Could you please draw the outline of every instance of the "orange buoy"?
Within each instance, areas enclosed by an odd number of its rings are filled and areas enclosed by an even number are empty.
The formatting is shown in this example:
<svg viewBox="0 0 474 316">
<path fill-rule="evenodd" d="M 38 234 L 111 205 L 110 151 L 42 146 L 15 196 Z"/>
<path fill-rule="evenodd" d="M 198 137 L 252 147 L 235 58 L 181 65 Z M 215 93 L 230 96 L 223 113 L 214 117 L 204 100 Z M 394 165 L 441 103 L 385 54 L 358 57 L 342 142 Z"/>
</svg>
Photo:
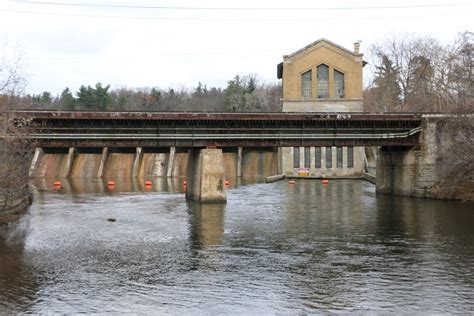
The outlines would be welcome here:
<svg viewBox="0 0 474 316">
<path fill-rule="evenodd" d="M 145 186 L 152 186 L 152 182 L 150 180 L 146 180 L 148 181 L 145 181 Z"/>
<path fill-rule="evenodd" d="M 54 184 L 54 189 L 60 189 L 61 187 L 61 182 L 59 181 L 54 181 L 53 186 Z"/>
<path fill-rule="evenodd" d="M 323 179 L 322 182 L 322 184 L 329 184 L 329 181 L 327 179 Z"/>
<path fill-rule="evenodd" d="M 224 183 L 226 186 L 230 185 L 230 182 L 227 180 L 225 180 Z"/>
<path fill-rule="evenodd" d="M 107 186 L 109 190 L 113 190 L 115 185 L 115 182 L 113 181 L 108 181 Z"/>
<path fill-rule="evenodd" d="M 288 183 L 290 184 L 294 184 L 297 182 L 293 180 L 289 180 Z"/>
</svg>

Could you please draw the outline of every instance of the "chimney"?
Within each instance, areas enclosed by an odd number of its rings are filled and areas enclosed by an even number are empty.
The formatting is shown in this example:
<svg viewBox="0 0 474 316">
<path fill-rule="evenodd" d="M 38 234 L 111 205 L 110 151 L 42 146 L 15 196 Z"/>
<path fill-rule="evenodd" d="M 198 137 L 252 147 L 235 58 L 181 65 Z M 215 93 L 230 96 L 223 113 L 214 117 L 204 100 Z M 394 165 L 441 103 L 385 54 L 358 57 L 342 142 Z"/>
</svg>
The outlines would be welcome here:
<svg viewBox="0 0 474 316">
<path fill-rule="evenodd" d="M 354 52 L 355 54 L 359 54 L 360 52 L 359 53 L 360 47 L 360 42 L 355 42 L 354 45 Z"/>
</svg>

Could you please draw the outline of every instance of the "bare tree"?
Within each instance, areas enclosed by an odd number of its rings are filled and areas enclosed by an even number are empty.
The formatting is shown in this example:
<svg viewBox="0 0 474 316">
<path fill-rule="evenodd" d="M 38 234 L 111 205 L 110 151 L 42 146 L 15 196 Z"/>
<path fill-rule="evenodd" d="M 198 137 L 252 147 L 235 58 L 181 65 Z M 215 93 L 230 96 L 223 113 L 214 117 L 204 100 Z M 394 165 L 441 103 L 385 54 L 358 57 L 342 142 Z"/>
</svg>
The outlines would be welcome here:
<svg viewBox="0 0 474 316">
<path fill-rule="evenodd" d="M 22 64 L 22 54 L 13 54 L 13 57 L 8 57 L 7 50 L 8 52 L 9 48 L 5 43 L 0 53 L 0 109 L 13 108 L 16 97 L 21 93 L 25 85 L 25 81 L 21 74 Z"/>
<path fill-rule="evenodd" d="M 18 99 L 18 95 L 24 86 L 24 81 L 20 73 L 21 57 L 14 58 L 10 63 L 4 54 L 0 64 L 0 170 L 0 213 L 8 211 L 17 211 L 19 207 L 24 207 L 29 198 L 30 194 L 28 188 L 28 173 L 32 149 L 32 144 L 26 136 L 27 130 L 31 122 L 30 120 L 22 118 L 13 118 L 8 110 L 14 109 Z"/>
</svg>

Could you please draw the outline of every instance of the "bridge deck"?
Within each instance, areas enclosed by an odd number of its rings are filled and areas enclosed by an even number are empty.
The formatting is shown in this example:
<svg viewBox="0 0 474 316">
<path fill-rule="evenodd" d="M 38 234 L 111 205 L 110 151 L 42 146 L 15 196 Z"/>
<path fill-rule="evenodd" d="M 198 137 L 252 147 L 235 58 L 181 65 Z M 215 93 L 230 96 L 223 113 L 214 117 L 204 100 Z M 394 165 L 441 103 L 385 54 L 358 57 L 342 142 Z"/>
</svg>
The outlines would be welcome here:
<svg viewBox="0 0 474 316">
<path fill-rule="evenodd" d="M 30 137 L 37 139 L 42 146 L 53 147 L 165 147 L 173 146 L 182 147 L 204 147 L 210 145 L 221 147 L 245 146 L 252 147 L 319 146 L 413 146 L 417 144 L 418 134 L 421 130 L 421 115 L 411 113 L 281 113 L 236 113 L 172 112 L 132 112 L 34 111 L 23 110 L 2 113 L 11 117 L 27 117 L 33 119 L 33 127 Z"/>
</svg>

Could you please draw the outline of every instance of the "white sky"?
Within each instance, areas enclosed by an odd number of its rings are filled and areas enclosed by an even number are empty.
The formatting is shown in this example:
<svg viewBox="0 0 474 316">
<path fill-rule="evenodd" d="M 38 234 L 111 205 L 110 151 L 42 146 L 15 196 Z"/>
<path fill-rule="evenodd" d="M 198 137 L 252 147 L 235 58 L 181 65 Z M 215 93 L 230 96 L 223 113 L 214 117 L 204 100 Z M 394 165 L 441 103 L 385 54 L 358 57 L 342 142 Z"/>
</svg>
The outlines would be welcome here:
<svg viewBox="0 0 474 316">
<path fill-rule="evenodd" d="M 442 41 L 451 41 L 459 31 L 473 31 L 473 0 L 362 0 L 358 1 L 340 0 L 325 1 L 309 0 L 280 1 L 236 0 L 227 1 L 207 0 L 198 1 L 184 0 L 48 0 L 14 1 L 0 0 L 0 43 L 7 43 L 0 54 L 7 54 L 12 48 L 23 55 L 25 76 L 27 81 L 26 91 L 32 93 L 48 91 L 58 95 L 66 86 L 76 92 L 80 85 L 93 85 L 98 82 L 109 84 L 114 88 L 129 87 L 192 88 L 200 81 L 211 86 L 225 87 L 228 80 L 237 74 L 257 74 L 261 81 L 276 82 L 276 65 L 282 61 L 282 55 L 291 53 L 322 37 L 352 50 L 354 41 L 362 40 L 361 51 L 365 52 L 370 45 L 394 34 L 415 33 L 433 36 Z M 148 8 L 133 8 L 124 6 L 143 6 Z"/>
</svg>

